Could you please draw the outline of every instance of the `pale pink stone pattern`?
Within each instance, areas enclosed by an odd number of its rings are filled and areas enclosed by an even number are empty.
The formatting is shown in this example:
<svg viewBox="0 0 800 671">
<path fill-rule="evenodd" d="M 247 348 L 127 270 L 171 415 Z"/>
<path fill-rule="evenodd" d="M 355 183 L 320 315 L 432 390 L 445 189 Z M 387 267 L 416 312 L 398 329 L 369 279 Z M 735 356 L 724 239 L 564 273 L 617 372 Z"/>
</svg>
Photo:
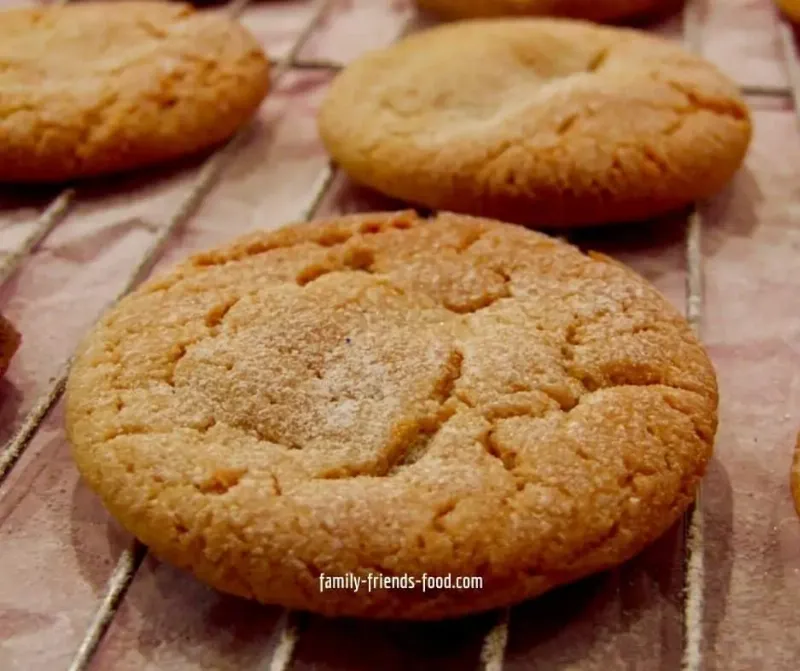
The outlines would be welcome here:
<svg viewBox="0 0 800 671">
<path fill-rule="evenodd" d="M 800 523 L 793 511 L 787 484 L 794 435 L 800 426 L 800 280 L 794 270 L 800 247 L 800 136 L 792 107 L 786 97 L 752 99 L 757 133 L 746 166 L 728 190 L 702 208 L 705 298 L 702 332 L 718 369 L 722 395 L 717 454 L 705 483 L 704 597 L 700 668 L 730 671 L 796 669 L 800 654 Z M 4 671 L 48 671 L 67 668 L 79 650 L 119 558 L 131 542 L 79 480 L 64 439 L 61 403 L 54 407 L 0 488 L 0 665 Z M 150 172 L 79 185 L 67 216 L 0 288 L 0 310 L 17 324 L 25 340 L 0 388 L 0 436 L 4 443 L 16 432 L 99 314 L 126 285 L 143 254 L 170 222 L 199 178 L 202 160 Z M 327 172 L 328 161 L 315 130 L 315 112 L 335 67 L 424 24 L 405 0 L 330 0 L 297 56 L 301 62 L 284 73 L 212 188 L 169 240 L 155 269 L 167 267 L 188 253 L 258 228 L 273 228 L 302 216 Z M 516 671 L 565 668 L 657 670 L 679 668 L 683 652 L 683 536 L 679 526 L 628 565 L 512 609 L 504 668 Z M 268 669 L 274 657 L 287 652 L 282 611 L 220 595 L 186 575 L 149 557 L 143 561 L 90 662 L 95 671 Z M 482 639 L 496 621 L 490 614 L 442 624 L 393 625 L 303 617 L 291 665 L 292 669 L 381 670 L 479 668 Z M 777 12 L 766 0 L 699 0 L 703 53 L 745 86 L 787 87 L 788 79 L 778 36 Z M 573 239 L 634 266 L 682 309 L 686 302 L 685 223 L 678 220 L 584 233 Z M 241 16 L 280 68 L 320 6 L 306 0 L 252 2 Z M 0 190 L 0 256 L 17 249 L 57 191 L 54 187 Z M 404 207 L 336 176 L 316 215 Z M 680 38 L 680 18 L 650 28 L 664 35 Z M 26 4 L 0 0 L 0 7 Z"/>
</svg>

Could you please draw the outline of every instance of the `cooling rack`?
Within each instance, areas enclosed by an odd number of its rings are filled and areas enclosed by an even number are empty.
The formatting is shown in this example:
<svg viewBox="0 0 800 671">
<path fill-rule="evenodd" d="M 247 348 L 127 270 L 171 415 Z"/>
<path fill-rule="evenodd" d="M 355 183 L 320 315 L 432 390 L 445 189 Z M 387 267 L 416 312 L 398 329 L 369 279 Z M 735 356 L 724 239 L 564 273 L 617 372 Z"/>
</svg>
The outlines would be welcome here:
<svg viewBox="0 0 800 671">
<path fill-rule="evenodd" d="M 703 492 L 680 526 L 656 552 L 668 556 L 674 582 L 667 587 L 675 609 L 665 608 L 656 618 L 657 637 L 648 650 L 637 650 L 631 641 L 608 651 L 602 666 L 643 669 L 681 668 L 685 671 L 716 668 L 717 643 L 706 638 L 709 619 L 724 629 L 724 617 L 714 610 L 726 607 L 726 595 L 709 605 L 706 597 L 719 566 L 708 566 L 705 536 L 713 530 L 705 521 L 707 491 Z M 140 241 L 127 256 L 131 269 L 118 283 L 109 306 L 131 291 L 159 265 L 184 252 L 184 242 L 197 222 L 198 212 L 221 197 L 215 191 L 224 175 L 234 171 L 253 136 L 250 126 L 199 165 L 185 166 L 177 177 L 166 176 L 177 183 L 163 199 L 156 193 L 157 208 L 123 215 L 117 225 L 142 232 Z M 147 559 L 147 550 L 134 540 L 118 553 L 105 553 L 114 559 L 102 584 L 95 585 L 92 611 L 69 623 L 71 648 L 52 656 L 34 651 L 36 646 L 48 646 L 48 640 L 23 642 L 21 651 L 8 658 L 13 668 L 69 669 L 142 668 L 100 650 L 116 622 L 124 630 L 126 601 L 132 583 Z M 59 403 L 69 369 L 72 344 L 60 348 L 68 353 L 51 379 L 35 386 L 34 398 L 14 424 L 0 455 L 0 544 L 9 542 L 6 530 L 28 487 L 34 486 L 49 452 L 39 444 L 48 437 L 61 446 Z M 37 193 L 33 206 L 24 198 L 7 206 L 0 199 L 0 213 L 12 211 L 17 232 L 0 261 L 0 306 L 10 301 L 18 278 L 67 219 L 81 216 L 81 202 L 97 200 L 96 187 L 77 185 L 49 195 L 45 203 Z M 281 56 L 265 45 L 273 59 L 273 97 L 279 97 L 285 82 L 294 94 L 309 82 L 321 86 L 346 64 L 324 57 L 304 56 L 304 50 L 333 12 L 347 9 L 351 2 L 320 1 L 304 3 L 303 24 L 291 24 L 292 39 Z M 440 659 L 420 663 L 419 668 L 479 668 L 489 671 L 508 669 L 567 668 L 550 658 L 553 646 L 533 649 L 532 655 L 508 654 L 509 641 L 520 607 L 484 616 L 466 629 L 474 639 L 467 647 L 471 666 Z M 272 613 L 266 623 L 271 633 L 244 656 L 232 651 L 229 663 L 186 658 L 178 669 L 223 668 L 252 668 L 285 671 L 291 668 L 322 668 L 298 659 L 298 650 L 310 628 L 307 615 L 291 612 Z M 667 246 L 681 253 L 685 280 L 683 298 L 687 319 L 702 337 L 706 320 L 703 280 L 708 251 L 707 220 L 719 217 L 720 204 L 698 203 L 682 224 L 673 226 L 680 238 L 667 240 Z M 800 93 L 800 60 L 791 27 L 775 14 L 776 34 L 786 72 L 786 84 L 740 81 L 741 90 L 752 101 L 761 101 L 772 114 L 797 112 Z M 349 187 L 334 166 L 325 162 L 316 168 L 311 187 L 287 220 L 311 219 L 323 211 L 337 208 L 336 202 Z M 689 0 L 683 10 L 680 34 L 687 48 L 702 53 L 709 2 Z M 564 615 L 560 605 L 580 588 L 571 588 L 543 598 L 557 621 Z M 769 669 L 793 668 L 800 646 L 782 649 Z M 223 9 L 246 23 L 253 4 L 247 0 L 234 0 Z M 0 645 L 4 638 L 4 609 L 20 619 L 0 585 Z M 226 240 L 223 204 L 214 214 L 217 240 Z M 458 636 L 464 632 L 449 625 L 429 625 L 439 636 Z M 788 544 L 779 536 L 777 544 L 798 549 L 796 567 L 800 567 L 800 540 L 795 529 Z M 358 646 L 364 642 L 340 637 L 341 629 L 325 645 Z M 350 664 L 355 668 L 386 668 L 381 662 L 362 657 Z M 420 27 L 413 12 L 405 12 L 409 17 L 397 36 Z M 125 199 L 126 188 L 141 189 L 140 183 L 123 182 L 113 203 Z M 150 647 L 169 646 L 176 641 L 147 642 Z M 148 668 L 160 668 L 157 658 L 151 656 Z M 800 248 L 797 237 L 787 237 L 794 249 Z M 721 236 L 718 230 L 708 233 L 714 243 Z M 789 388 L 800 400 L 800 384 Z M 9 230 L 9 225 L 0 229 L 0 242 Z M 785 519 L 777 526 L 784 530 L 791 524 Z M 610 640 L 628 636 L 620 630 Z M 602 668 L 600 663 L 580 668 Z M 47 492 L 39 498 L 46 506 Z M 257 160 L 271 159 L 268 153 Z M 735 636 L 748 637 L 743 630 Z M 11 631 L 20 640 L 18 629 Z M 39 213 L 29 218 L 32 209 Z M 591 622 L 590 628 L 603 623 Z"/>
</svg>

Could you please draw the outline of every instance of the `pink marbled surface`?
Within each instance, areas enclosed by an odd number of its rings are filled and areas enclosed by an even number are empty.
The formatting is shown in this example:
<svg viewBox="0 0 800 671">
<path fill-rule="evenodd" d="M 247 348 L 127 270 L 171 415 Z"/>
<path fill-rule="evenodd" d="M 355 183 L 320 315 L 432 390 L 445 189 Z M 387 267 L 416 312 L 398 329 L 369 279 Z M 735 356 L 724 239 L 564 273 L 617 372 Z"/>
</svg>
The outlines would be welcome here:
<svg viewBox="0 0 800 671">
<path fill-rule="evenodd" d="M 788 474 L 793 438 L 800 424 L 798 277 L 792 270 L 800 245 L 800 139 L 794 114 L 785 102 L 753 99 L 756 136 L 745 168 L 726 192 L 707 205 L 704 239 L 706 301 L 703 334 L 718 369 L 722 396 L 717 455 L 706 481 L 704 668 L 722 671 L 795 669 L 800 652 L 800 526 L 789 497 Z M 38 671 L 66 668 L 79 646 L 119 555 L 131 542 L 81 483 L 69 457 L 58 405 L 0 489 L 0 670 Z M 4 441 L 12 434 L 96 317 L 123 286 L 144 251 L 177 208 L 198 173 L 195 163 L 79 187 L 75 208 L 0 291 L 0 310 L 17 324 L 25 340 L 0 388 L 0 435 Z M 647 552 L 620 569 L 513 609 L 505 668 L 515 670 L 628 668 L 646 670 L 678 668 L 681 654 L 681 534 L 677 528 Z M 93 660 L 92 669 L 181 671 L 267 668 L 278 641 L 280 612 L 217 594 L 183 574 L 148 557 L 139 570 Z M 280 80 L 213 191 L 169 246 L 159 266 L 170 265 L 185 254 L 258 227 L 274 227 L 300 216 L 327 161 L 316 135 L 314 113 L 331 75 L 323 71 L 293 71 Z M 294 669 L 458 669 L 476 667 L 482 636 L 492 624 L 490 616 L 436 625 L 389 625 L 307 618 L 292 665 Z M 701 0 L 703 53 L 744 84 L 786 85 L 774 9 L 764 0 Z M 299 57 L 344 63 L 395 38 L 416 12 L 403 0 L 333 0 Z M 685 262 L 682 221 L 582 234 L 577 242 L 621 258 L 654 282 L 676 305 L 684 305 Z M 274 58 L 284 57 L 312 14 L 313 3 L 303 0 L 253 2 L 242 18 Z M 0 253 L 18 246 L 52 190 L 0 191 Z M 338 176 L 318 214 L 401 206 L 352 186 Z M 666 35 L 679 35 L 680 21 L 672 20 L 652 29 Z"/>
</svg>

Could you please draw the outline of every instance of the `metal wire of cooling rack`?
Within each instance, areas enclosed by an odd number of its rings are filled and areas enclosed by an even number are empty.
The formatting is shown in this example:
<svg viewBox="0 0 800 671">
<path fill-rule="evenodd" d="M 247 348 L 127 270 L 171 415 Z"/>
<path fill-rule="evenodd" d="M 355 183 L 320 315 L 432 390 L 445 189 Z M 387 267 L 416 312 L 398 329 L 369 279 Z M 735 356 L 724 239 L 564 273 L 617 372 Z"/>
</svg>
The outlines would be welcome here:
<svg viewBox="0 0 800 671">
<path fill-rule="evenodd" d="M 681 661 L 682 671 L 700 671 L 702 665 L 703 603 L 705 583 L 704 574 L 703 510 L 703 484 L 698 489 L 694 503 L 684 516 L 683 606 L 682 610 L 683 646 Z M 685 310 L 687 320 L 697 336 L 701 336 L 703 313 L 703 299 L 702 204 L 697 202 L 687 221 L 685 245 L 686 263 L 686 301 Z M 702 21 L 698 0 L 690 0 L 684 5 L 683 24 L 683 42 L 688 51 L 702 53 Z"/>
<path fill-rule="evenodd" d="M 35 221 L 31 227 L 31 231 L 18 248 L 4 257 L 0 263 L 0 287 L 5 283 L 36 248 L 39 244 L 67 215 L 74 198 L 75 193 L 73 189 L 66 189 L 55 198 Z"/>
<path fill-rule="evenodd" d="M 704 563 L 701 492 L 685 520 L 684 593 L 682 671 L 699 671 L 702 665 L 702 638 Z M 199 171 L 196 181 L 181 204 L 162 226 L 146 221 L 147 228 L 159 231 L 111 306 L 132 290 L 149 274 L 175 233 L 186 225 L 215 184 L 242 141 L 246 131 L 242 130 L 224 147 L 211 156 Z M 121 555 L 107 584 L 104 595 L 69 667 L 69 671 L 83 671 L 87 667 L 147 552 L 144 546 L 135 540 Z M 61 192 L 32 224 L 30 233 L 17 249 L 6 255 L 0 263 L 0 286 L 8 280 L 55 227 L 66 218 L 77 197 L 76 190 L 71 188 Z M 688 218 L 685 241 L 687 277 L 686 317 L 695 332 L 700 334 L 703 314 L 702 204 L 698 205 Z M 70 366 L 70 360 L 30 411 L 19 430 L 0 453 L 0 486 L 28 445 L 47 414 L 62 394 Z M 790 25 L 781 17 L 779 31 L 789 77 L 789 87 L 739 83 L 744 96 L 792 99 L 800 123 L 800 58 Z M 292 69 L 340 71 L 345 65 L 329 60 L 299 59 L 299 54 L 328 8 L 331 0 L 318 0 L 307 23 L 294 42 L 286 57 L 271 61 L 273 83 Z M 287 671 L 291 666 L 295 647 L 301 635 L 305 616 L 301 613 L 286 610 L 278 625 L 278 641 L 262 671 Z M 482 671 L 503 671 L 512 610 L 507 608 L 498 612 L 496 621 L 484 638 L 480 655 Z M 702 43 L 699 0 L 687 0 L 684 10 L 683 38 L 687 49 L 700 52 Z M 300 219 L 312 219 L 336 175 L 336 167 L 330 164 L 319 174 Z M 225 8 L 232 17 L 239 17 L 251 0 L 231 0 Z M 409 21 L 400 37 L 412 27 Z M 56 5 L 66 4 L 69 0 L 60 0 Z"/>
</svg>

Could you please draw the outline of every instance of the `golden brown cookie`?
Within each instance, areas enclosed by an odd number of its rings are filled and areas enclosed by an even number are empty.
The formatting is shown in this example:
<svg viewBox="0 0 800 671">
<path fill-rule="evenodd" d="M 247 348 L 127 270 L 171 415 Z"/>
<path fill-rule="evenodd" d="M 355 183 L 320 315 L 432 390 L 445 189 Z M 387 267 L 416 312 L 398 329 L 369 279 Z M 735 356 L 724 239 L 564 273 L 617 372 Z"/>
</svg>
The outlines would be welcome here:
<svg viewBox="0 0 800 671">
<path fill-rule="evenodd" d="M 793 462 L 790 481 L 790 484 L 795 506 L 798 515 L 800 515 L 800 433 L 798 433 Z"/>
<path fill-rule="evenodd" d="M 268 90 L 268 63 L 256 40 L 242 27 L 219 12 L 197 12 L 188 5 L 170 2 L 94 2 L 71 4 L 63 7 L 14 9 L 0 12 L 0 180 L 15 182 L 59 181 L 149 166 L 207 149 L 227 139 L 252 116 Z"/>
<path fill-rule="evenodd" d="M 659 38 L 631 30 L 557 19 L 459 21 L 414 35 L 389 48 L 366 55 L 345 69 L 334 81 L 319 114 L 320 134 L 330 154 L 355 181 L 413 204 L 544 227 L 573 226 L 645 219 L 666 213 L 716 193 L 731 179 L 743 160 L 752 134 L 749 113 L 735 86 L 712 65 Z"/>
<path fill-rule="evenodd" d="M 676 4 L 675 0 L 415 0 L 419 7 L 446 19 L 459 19 L 512 16 L 558 16 L 602 22 L 609 22 L 655 14 Z"/>
<path fill-rule="evenodd" d="M 521 227 L 445 213 L 427 222 L 409 212 L 355 216 L 260 233 L 199 256 L 137 290 L 109 313 L 82 345 L 67 386 L 67 427 L 78 468 L 114 516 L 158 555 L 224 591 L 275 604 L 334 615 L 418 619 L 453 616 L 516 602 L 628 559 L 666 530 L 690 503 L 711 453 L 716 427 L 717 391 L 714 370 L 685 321 L 656 290 L 627 268 L 601 256 L 586 256 L 568 245 Z M 327 589 L 325 579 L 377 576 L 480 577 L 481 589 Z"/>
<path fill-rule="evenodd" d="M 0 313 L 0 378 L 5 374 L 12 358 L 18 349 L 21 342 L 21 336 L 12 323 Z"/>
</svg>

